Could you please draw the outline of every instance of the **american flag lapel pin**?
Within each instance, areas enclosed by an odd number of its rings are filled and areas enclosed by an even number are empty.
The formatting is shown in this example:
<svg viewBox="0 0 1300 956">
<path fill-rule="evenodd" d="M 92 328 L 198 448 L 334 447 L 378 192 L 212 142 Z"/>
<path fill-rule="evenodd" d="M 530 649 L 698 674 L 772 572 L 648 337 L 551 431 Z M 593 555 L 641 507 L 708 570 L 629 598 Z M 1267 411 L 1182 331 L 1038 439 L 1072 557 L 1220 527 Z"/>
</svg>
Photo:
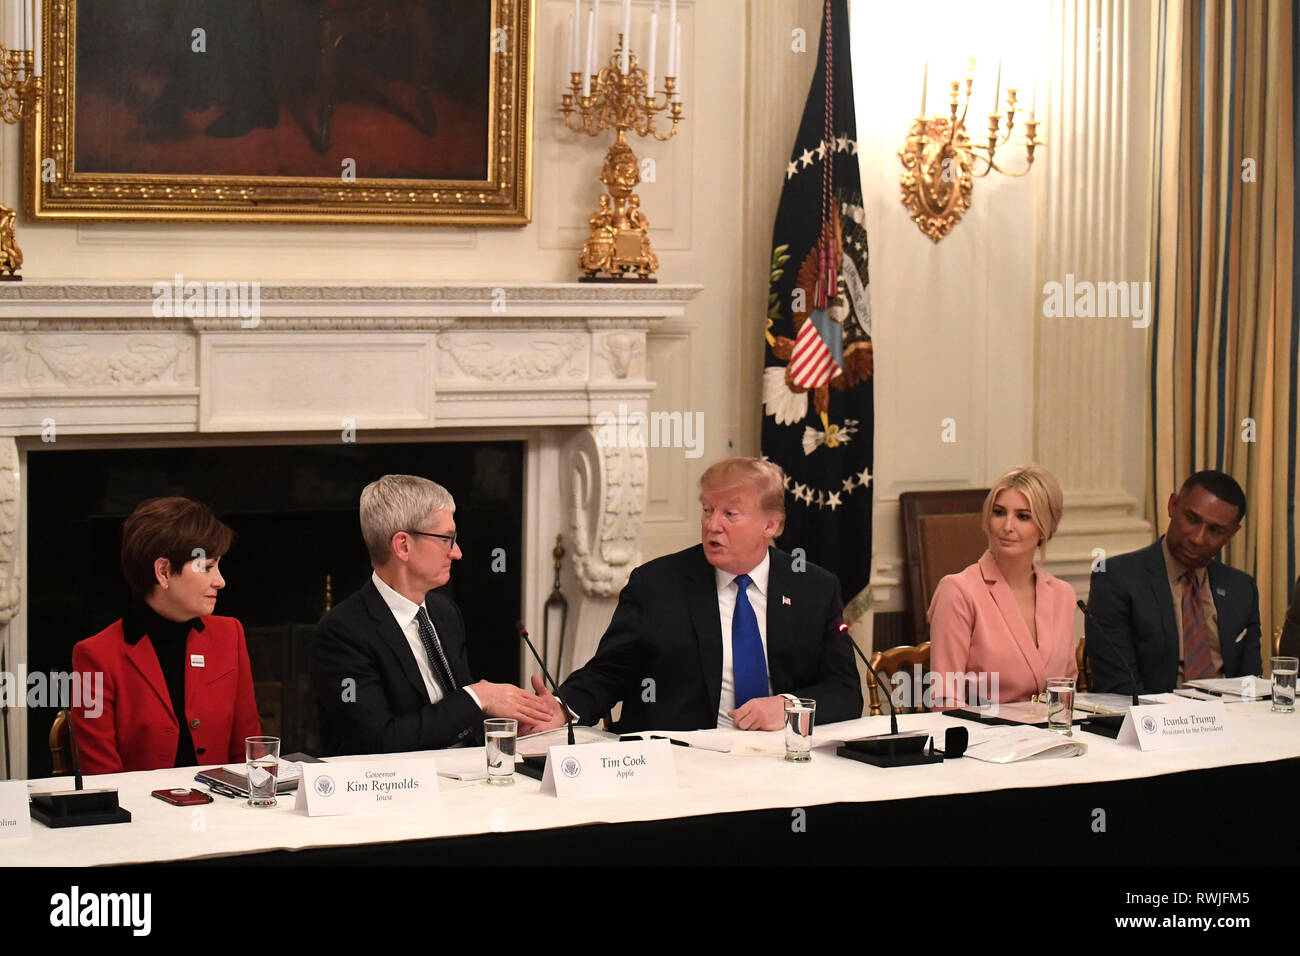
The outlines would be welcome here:
<svg viewBox="0 0 1300 956">
<path fill-rule="evenodd" d="M 788 596 L 782 595 L 782 601 L 783 605 L 787 606 L 791 606 L 791 601 Z"/>
</svg>

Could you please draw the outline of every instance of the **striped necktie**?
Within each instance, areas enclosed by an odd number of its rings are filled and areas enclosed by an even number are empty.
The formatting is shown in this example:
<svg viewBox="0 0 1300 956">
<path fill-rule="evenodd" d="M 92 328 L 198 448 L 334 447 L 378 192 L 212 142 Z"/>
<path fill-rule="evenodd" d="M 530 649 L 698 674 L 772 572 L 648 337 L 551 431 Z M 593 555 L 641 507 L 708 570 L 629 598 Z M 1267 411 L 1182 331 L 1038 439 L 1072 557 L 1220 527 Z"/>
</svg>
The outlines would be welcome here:
<svg viewBox="0 0 1300 956">
<path fill-rule="evenodd" d="M 1200 598 L 1199 582 L 1193 570 L 1184 574 L 1184 586 L 1182 600 L 1182 628 L 1184 667 L 1184 681 L 1215 677 L 1206 610 Z"/>
<path fill-rule="evenodd" d="M 425 607 L 421 605 L 417 613 L 420 637 L 435 675 L 447 695 L 459 689 L 444 653 L 436 631 L 428 615 Z"/>
</svg>

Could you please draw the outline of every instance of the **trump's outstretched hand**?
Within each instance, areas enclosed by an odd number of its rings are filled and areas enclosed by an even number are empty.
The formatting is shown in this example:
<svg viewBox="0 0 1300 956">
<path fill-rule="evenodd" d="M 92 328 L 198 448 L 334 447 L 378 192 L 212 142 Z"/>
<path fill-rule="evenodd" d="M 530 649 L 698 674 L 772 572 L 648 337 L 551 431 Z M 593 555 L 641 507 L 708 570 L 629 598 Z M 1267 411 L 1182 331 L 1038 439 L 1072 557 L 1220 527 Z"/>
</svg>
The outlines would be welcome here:
<svg viewBox="0 0 1300 956">
<path fill-rule="evenodd" d="M 525 725 L 522 721 L 519 728 L 519 735 L 523 735 L 542 732 L 564 726 L 566 722 L 563 707 L 545 685 L 542 678 L 538 675 L 533 675 L 531 681 L 537 700 L 547 709 L 547 715 L 544 719 Z"/>
</svg>

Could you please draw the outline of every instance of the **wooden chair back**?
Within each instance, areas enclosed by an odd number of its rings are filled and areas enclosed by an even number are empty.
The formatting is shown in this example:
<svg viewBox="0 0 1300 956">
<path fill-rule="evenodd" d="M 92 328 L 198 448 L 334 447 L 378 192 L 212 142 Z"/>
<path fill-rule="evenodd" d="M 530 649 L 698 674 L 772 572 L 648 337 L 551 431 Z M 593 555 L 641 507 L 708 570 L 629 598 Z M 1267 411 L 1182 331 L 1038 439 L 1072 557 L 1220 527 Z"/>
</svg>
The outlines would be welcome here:
<svg viewBox="0 0 1300 956">
<path fill-rule="evenodd" d="M 982 518 L 983 504 L 989 488 L 940 491 L 906 492 L 900 495 L 900 511 L 905 563 L 904 592 L 908 622 L 913 644 L 918 645 L 929 640 L 926 612 L 939 580 L 946 575 L 958 572 L 978 560 L 988 544 Z"/>
<path fill-rule="evenodd" d="M 921 668 L 921 682 L 919 686 L 912 684 L 912 689 L 915 693 L 924 688 L 925 673 L 929 668 L 931 646 L 928 641 L 917 645 L 903 645 L 876 652 L 872 655 L 871 665 L 886 683 L 890 685 L 892 676 L 901 670 L 910 671 L 918 664 Z M 868 683 L 870 707 L 869 715 L 874 716 L 882 714 L 879 685 L 870 679 Z M 925 710 L 920 699 L 912 699 L 912 705 L 898 708 L 898 713 L 911 712 L 919 712 Z"/>
<path fill-rule="evenodd" d="M 73 774 L 73 764 L 70 737 L 70 714 L 68 710 L 60 710 L 50 730 L 48 741 L 52 762 L 52 776 L 64 776 Z"/>
</svg>

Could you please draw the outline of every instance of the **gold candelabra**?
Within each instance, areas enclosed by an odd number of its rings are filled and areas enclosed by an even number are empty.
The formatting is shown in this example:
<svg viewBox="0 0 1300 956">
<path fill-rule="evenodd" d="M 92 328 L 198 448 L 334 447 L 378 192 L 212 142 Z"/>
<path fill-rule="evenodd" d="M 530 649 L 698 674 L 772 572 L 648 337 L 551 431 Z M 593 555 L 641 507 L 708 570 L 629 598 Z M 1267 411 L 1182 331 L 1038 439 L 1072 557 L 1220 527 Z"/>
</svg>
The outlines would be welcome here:
<svg viewBox="0 0 1300 956">
<path fill-rule="evenodd" d="M 38 110 L 42 91 L 42 79 L 34 71 L 34 53 L 30 50 L 10 50 L 0 44 L 0 116 L 6 124 L 15 124 L 22 120 L 30 119 Z M 15 227 L 16 213 L 10 207 L 0 204 L 0 281 L 22 281 L 18 273 L 23 261 L 23 255 L 16 241 Z"/>
<path fill-rule="evenodd" d="M 609 189 L 599 196 L 599 208 L 588 220 L 591 232 L 578 259 L 586 281 L 650 281 L 659 266 L 648 235 L 649 224 L 634 189 L 641 180 L 639 163 L 626 138 L 630 129 L 641 137 L 650 136 L 662 142 L 672 138 L 682 118 L 682 103 L 676 93 L 676 76 L 665 76 L 663 96 L 648 87 L 648 77 L 629 50 L 627 73 L 618 68 L 625 39 L 620 32 L 618 45 L 608 64 L 589 79 L 589 94 L 583 95 L 583 74 L 570 72 L 570 90 L 563 93 L 560 109 L 569 130 L 594 136 L 607 129 L 616 129 L 616 138 L 606 155 L 599 180 Z M 671 119 L 672 126 L 665 135 L 658 131 L 656 117 L 665 111 Z M 635 280 L 626 274 L 634 272 Z"/>
<path fill-rule="evenodd" d="M 898 153 L 904 169 L 900 180 L 901 200 L 922 233 L 937 243 L 951 231 L 970 207 L 974 180 L 996 172 L 1013 177 L 1025 176 L 1032 166 L 1036 147 L 1046 145 L 1036 137 L 1038 124 L 1032 110 L 1024 124 L 1024 135 L 1019 144 L 1025 148 L 1025 167 L 1016 173 L 998 164 L 997 152 L 1011 140 L 1017 111 L 1017 88 L 1007 88 L 1004 112 L 988 113 L 987 140 L 972 143 L 966 124 L 973 83 L 973 60 L 962 87 L 962 80 L 950 82 L 949 116 L 925 116 L 924 112 L 913 121 L 903 149 Z M 976 170 L 976 162 L 984 164 L 982 169 Z"/>
</svg>

